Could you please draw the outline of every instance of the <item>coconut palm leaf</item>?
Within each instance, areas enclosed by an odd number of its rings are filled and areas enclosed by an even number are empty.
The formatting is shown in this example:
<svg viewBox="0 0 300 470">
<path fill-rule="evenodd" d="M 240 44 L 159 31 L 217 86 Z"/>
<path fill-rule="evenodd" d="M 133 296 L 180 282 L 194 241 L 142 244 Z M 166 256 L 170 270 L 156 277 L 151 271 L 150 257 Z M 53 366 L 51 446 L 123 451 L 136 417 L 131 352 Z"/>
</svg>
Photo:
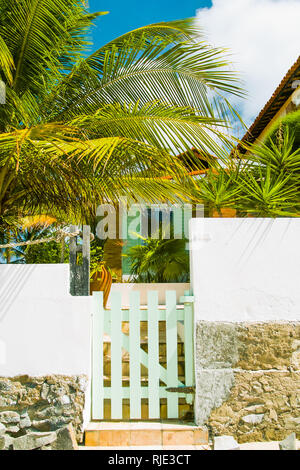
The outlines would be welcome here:
<svg viewBox="0 0 300 470">
<path fill-rule="evenodd" d="M 209 94 L 212 90 L 241 94 L 241 90 L 237 85 L 237 79 L 233 73 L 225 69 L 224 51 L 212 49 L 205 44 L 173 44 L 173 38 L 161 40 L 156 37 L 149 43 L 145 37 L 141 37 L 138 43 L 129 36 L 121 47 L 112 46 L 101 48 L 89 63 L 88 58 L 85 64 L 97 73 L 97 81 L 93 80 L 91 87 L 89 83 L 89 75 L 86 81 L 79 69 L 80 76 L 83 81 L 79 87 L 78 74 L 75 78 L 76 86 L 72 86 L 72 77 L 68 84 L 68 89 L 64 87 L 64 94 L 56 97 L 59 104 L 59 111 L 56 118 L 70 119 L 78 114 L 95 112 L 104 103 L 120 102 L 125 103 L 138 101 L 142 104 L 158 99 L 182 106 L 191 106 L 201 111 L 204 116 L 214 116 L 214 111 Z"/>
<path fill-rule="evenodd" d="M 227 93 L 241 94 L 237 79 L 231 71 L 223 52 L 196 39 L 199 31 L 191 19 L 147 26 L 129 33 L 111 42 L 86 58 L 84 54 L 89 44 L 86 34 L 93 22 L 101 13 L 90 14 L 82 0 L 2 0 L 0 7 L 1 52 L 0 65 L 0 76 L 7 83 L 7 104 L 0 109 L 0 224 L 8 225 L 26 214 L 46 213 L 70 221 L 86 220 L 96 213 L 97 204 L 126 195 L 132 200 L 169 201 L 189 198 L 194 182 L 188 177 L 185 166 L 175 155 L 192 146 L 214 154 L 221 154 L 221 142 L 228 142 L 223 126 L 228 126 L 226 113 L 232 113 Z"/>
<path fill-rule="evenodd" d="M 72 121 L 72 125 L 82 128 L 91 138 L 100 135 L 108 137 L 118 135 L 141 141 L 145 141 L 157 148 L 165 148 L 175 156 L 193 147 L 207 151 L 207 149 L 218 151 L 216 139 L 220 137 L 222 127 L 227 127 L 223 120 L 212 117 L 205 117 L 189 108 L 176 106 L 161 102 L 156 100 L 141 106 L 140 102 L 125 104 L 115 103 L 106 105 L 99 109 L 92 115 L 82 115 Z M 224 132 L 223 140 L 229 140 Z"/>
</svg>

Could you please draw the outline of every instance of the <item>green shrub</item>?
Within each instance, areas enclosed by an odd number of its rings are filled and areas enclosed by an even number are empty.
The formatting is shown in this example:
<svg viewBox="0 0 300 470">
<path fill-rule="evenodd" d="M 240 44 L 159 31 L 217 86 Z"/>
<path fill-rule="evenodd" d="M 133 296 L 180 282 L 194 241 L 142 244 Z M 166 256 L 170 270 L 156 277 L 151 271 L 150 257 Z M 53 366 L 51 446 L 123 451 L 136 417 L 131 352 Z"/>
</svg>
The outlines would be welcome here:
<svg viewBox="0 0 300 470">
<path fill-rule="evenodd" d="M 131 262 L 130 269 L 131 274 L 136 282 L 157 283 L 180 282 L 189 282 L 189 255 L 186 249 L 186 240 L 182 239 L 173 239 L 167 240 L 146 238 L 143 245 L 138 245 L 130 248 L 127 254 Z"/>
</svg>

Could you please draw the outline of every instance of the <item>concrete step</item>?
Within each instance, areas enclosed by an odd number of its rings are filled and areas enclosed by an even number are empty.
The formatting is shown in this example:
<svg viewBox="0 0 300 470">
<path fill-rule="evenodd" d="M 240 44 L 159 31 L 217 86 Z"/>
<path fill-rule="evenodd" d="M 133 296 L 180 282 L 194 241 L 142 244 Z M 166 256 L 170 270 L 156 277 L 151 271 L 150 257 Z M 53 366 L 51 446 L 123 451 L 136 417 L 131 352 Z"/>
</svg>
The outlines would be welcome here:
<svg viewBox="0 0 300 470">
<path fill-rule="evenodd" d="M 176 446 L 186 447 L 187 446 L 208 446 L 208 433 L 207 429 L 197 426 L 192 423 L 188 423 L 184 424 L 178 421 L 170 422 L 161 421 L 153 422 L 104 422 L 91 422 L 88 426 L 85 432 L 85 446 L 91 447 L 98 446 L 112 448 L 120 447 L 125 448 L 136 446 L 167 446 L 170 448 Z"/>
<path fill-rule="evenodd" d="M 193 404 L 187 404 L 185 398 L 180 398 L 178 407 L 179 411 L 179 419 L 183 421 L 192 421 L 194 418 L 194 413 Z M 149 418 L 148 399 L 141 399 L 141 420 L 148 420 Z M 124 420 L 130 420 L 130 401 L 127 399 L 123 399 L 122 408 L 122 415 Z M 111 403 L 110 399 L 104 399 L 104 420 L 111 420 Z M 165 420 L 168 418 L 167 413 L 167 399 L 160 399 L 160 415 L 161 419 Z"/>
</svg>

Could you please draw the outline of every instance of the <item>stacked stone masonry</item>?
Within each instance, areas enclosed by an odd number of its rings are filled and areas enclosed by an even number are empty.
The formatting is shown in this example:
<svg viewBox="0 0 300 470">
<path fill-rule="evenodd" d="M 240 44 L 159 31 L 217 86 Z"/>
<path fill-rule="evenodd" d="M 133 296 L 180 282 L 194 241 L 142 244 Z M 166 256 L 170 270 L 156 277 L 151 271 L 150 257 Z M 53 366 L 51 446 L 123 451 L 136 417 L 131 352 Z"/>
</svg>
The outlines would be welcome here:
<svg viewBox="0 0 300 470">
<path fill-rule="evenodd" d="M 87 376 L 74 376 L 70 377 L 57 375 L 42 377 L 21 376 L 12 378 L 0 377 L 0 449 L 32 450 L 38 448 L 45 449 L 71 449 L 76 447 L 76 441 L 81 442 L 83 437 L 83 414 Z"/>
<path fill-rule="evenodd" d="M 207 424 L 212 435 L 233 435 L 240 443 L 253 441 L 280 440 L 295 431 L 300 438 L 300 324 L 279 322 L 273 323 L 244 323 L 198 322 L 196 328 L 196 380 L 197 384 L 196 405 L 196 420 L 199 425 Z"/>
</svg>

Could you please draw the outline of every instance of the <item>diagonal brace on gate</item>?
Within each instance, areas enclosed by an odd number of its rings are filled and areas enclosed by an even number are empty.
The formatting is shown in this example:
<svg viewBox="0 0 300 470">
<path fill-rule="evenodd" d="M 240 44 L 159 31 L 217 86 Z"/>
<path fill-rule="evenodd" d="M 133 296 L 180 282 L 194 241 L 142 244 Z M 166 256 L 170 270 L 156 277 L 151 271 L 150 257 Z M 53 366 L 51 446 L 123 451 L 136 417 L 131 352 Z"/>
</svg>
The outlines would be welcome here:
<svg viewBox="0 0 300 470">
<path fill-rule="evenodd" d="M 122 337 L 122 346 L 126 351 L 130 353 L 129 340 L 129 336 L 125 334 L 123 332 L 121 333 Z M 148 355 L 145 351 L 141 349 L 140 352 L 140 360 L 141 364 L 147 368 L 148 368 Z M 160 378 L 160 379 L 166 386 L 167 384 L 167 370 L 159 364 Z M 111 335 L 111 327 L 109 319 L 105 316 L 104 323 L 104 330 L 106 334 Z M 184 387 L 185 386 L 179 379 L 178 381 L 178 386 L 180 386 Z"/>
</svg>

